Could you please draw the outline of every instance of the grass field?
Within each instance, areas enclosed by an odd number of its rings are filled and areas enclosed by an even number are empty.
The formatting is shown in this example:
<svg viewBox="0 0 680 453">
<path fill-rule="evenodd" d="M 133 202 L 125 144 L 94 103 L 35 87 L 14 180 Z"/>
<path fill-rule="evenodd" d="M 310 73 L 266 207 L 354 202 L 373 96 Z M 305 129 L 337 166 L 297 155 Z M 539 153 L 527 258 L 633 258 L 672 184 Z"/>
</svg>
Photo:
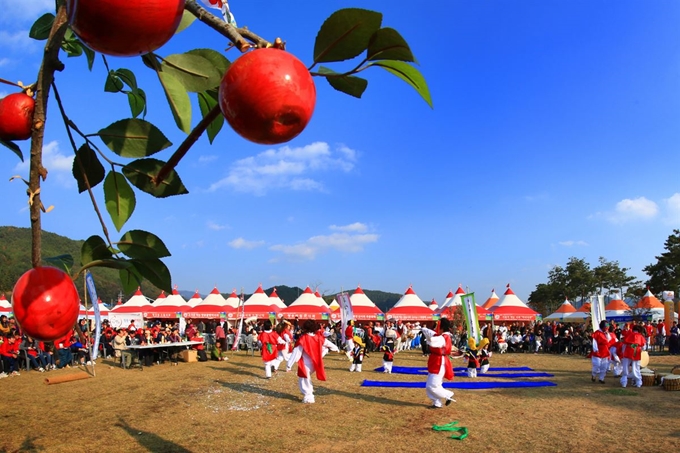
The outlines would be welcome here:
<svg viewBox="0 0 680 453">
<path fill-rule="evenodd" d="M 315 381 L 316 404 L 302 404 L 295 372 L 280 371 L 270 380 L 265 380 L 261 359 L 238 351 L 226 362 L 185 363 L 124 370 L 106 359 L 96 365 L 96 377 L 53 385 L 44 384 L 45 378 L 79 372 L 73 369 L 40 373 L 33 371 L 0 380 L 1 401 L 0 452 L 106 452 L 110 451 L 161 452 L 355 452 L 448 451 L 515 452 L 569 452 L 573 451 L 660 452 L 676 451 L 680 438 L 680 391 L 666 391 L 658 387 L 620 389 L 617 381 L 609 376 L 604 385 L 590 382 L 590 361 L 580 356 L 519 354 L 493 355 L 491 367 L 528 366 L 537 371 L 552 373 L 557 387 L 520 389 L 454 390 L 457 402 L 440 410 L 431 410 L 424 389 L 361 387 L 362 380 L 425 381 L 425 376 L 376 373 L 373 369 L 382 365 L 380 353 L 365 359 L 363 373 L 350 373 L 345 355 L 330 353 L 325 360 L 329 381 Z M 680 363 L 680 356 L 651 356 L 649 368 L 666 373 Z M 469 430 L 469 436 L 463 440 L 449 439 L 450 433 L 432 430 L 432 426 L 455 422 Z M 425 366 L 425 358 L 414 350 L 395 355 L 395 366 Z M 456 376 L 455 380 L 466 381 L 468 377 Z"/>
</svg>

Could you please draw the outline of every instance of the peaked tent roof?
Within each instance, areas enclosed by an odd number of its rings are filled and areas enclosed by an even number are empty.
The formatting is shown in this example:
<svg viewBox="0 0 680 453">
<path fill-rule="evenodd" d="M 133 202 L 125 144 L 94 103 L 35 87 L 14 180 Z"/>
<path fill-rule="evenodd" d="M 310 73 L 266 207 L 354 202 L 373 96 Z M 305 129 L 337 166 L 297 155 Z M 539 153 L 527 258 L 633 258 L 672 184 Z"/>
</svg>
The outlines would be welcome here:
<svg viewBox="0 0 680 453">
<path fill-rule="evenodd" d="M 493 290 L 492 288 L 492 293 L 488 299 L 482 304 L 482 307 L 488 310 L 498 302 L 500 298 L 499 297 L 496 293 L 494 288 Z"/>
<path fill-rule="evenodd" d="M 458 288 L 452 297 L 442 305 L 439 310 L 440 312 L 444 310 L 452 307 L 456 307 L 462 305 L 462 301 L 461 297 L 465 294 L 465 292 L 462 287 L 460 284 Z"/>
<path fill-rule="evenodd" d="M 203 300 L 201 296 L 200 295 L 198 290 L 195 290 L 195 292 L 193 296 L 187 301 L 187 304 L 192 308 L 196 306 L 202 302 Z"/>
<path fill-rule="evenodd" d="M 418 297 L 410 285 L 404 294 L 386 314 L 388 319 L 392 319 L 408 321 L 429 321 L 433 319 L 434 314 L 430 308 Z"/>
<path fill-rule="evenodd" d="M 450 290 L 447 294 L 443 301 L 441 305 L 438 306 L 442 306 L 446 305 L 449 300 L 454 297 L 452 290 Z"/>
<path fill-rule="evenodd" d="M 10 312 L 12 311 L 12 307 L 11 303 L 7 300 L 4 294 L 0 294 L 0 312 Z"/>
<path fill-rule="evenodd" d="M 544 319 L 549 321 L 552 320 L 560 321 L 564 322 L 573 319 L 572 314 L 576 312 L 576 309 L 566 298 L 565 301 L 559 306 L 557 310 L 545 318 Z M 575 318 L 580 321 L 582 318 L 580 317 Z"/>
<path fill-rule="evenodd" d="M 327 302 L 325 301 L 317 289 L 314 294 L 319 300 L 321 304 L 322 304 L 329 308 L 329 306 Z"/>
<path fill-rule="evenodd" d="M 530 321 L 535 319 L 538 314 L 537 312 L 527 306 L 524 302 L 519 299 L 508 285 L 503 298 L 490 308 L 494 321 Z"/>
<path fill-rule="evenodd" d="M 227 303 L 226 300 L 215 286 L 209 295 L 200 303 L 185 312 L 184 317 L 187 318 L 194 318 L 215 319 L 228 317 L 233 318 L 234 316 L 235 309 Z"/>
<path fill-rule="evenodd" d="M 615 298 L 610 301 L 605 307 L 605 312 L 614 311 L 630 311 L 630 306 L 623 301 L 623 300 Z"/>
<path fill-rule="evenodd" d="M 109 309 L 101 300 L 102 299 L 98 299 L 98 304 L 99 311 L 101 316 L 107 316 L 110 310 Z M 94 314 L 94 307 L 90 307 L 87 311 L 88 311 L 88 314 L 93 316 Z"/>
<path fill-rule="evenodd" d="M 237 309 L 240 307 L 241 303 L 240 297 L 236 294 L 236 290 L 234 288 L 231 293 L 226 300 L 226 304 L 229 306 L 234 307 L 232 308 Z"/>
<path fill-rule="evenodd" d="M 303 293 L 285 309 L 281 313 L 288 319 L 294 318 L 303 319 L 314 319 L 318 320 L 323 319 L 328 319 L 330 312 L 328 305 L 324 302 L 322 298 L 316 296 L 309 286 L 307 286 Z"/>
<path fill-rule="evenodd" d="M 164 290 L 154 302 L 144 313 L 145 318 L 175 318 L 179 317 L 179 314 L 191 309 L 192 308 L 179 293 L 175 287 L 173 290 L 171 295 L 166 296 Z"/>
<path fill-rule="evenodd" d="M 635 308 L 642 309 L 664 309 L 664 304 L 657 298 L 653 295 L 649 289 L 648 289 L 646 293 L 635 306 Z"/>
<path fill-rule="evenodd" d="M 438 309 L 439 305 L 434 298 L 433 298 L 429 305 L 429 308 L 434 311 Z"/>
<path fill-rule="evenodd" d="M 360 321 L 366 320 L 373 321 L 383 317 L 383 313 L 370 299 L 363 291 L 359 285 L 350 297 L 350 302 L 354 319 Z"/>
<path fill-rule="evenodd" d="M 269 298 L 270 304 L 274 305 L 282 309 L 286 308 L 286 307 L 285 303 L 281 300 L 277 293 L 276 288 L 274 287 L 271 294 L 270 293 Z"/>
<path fill-rule="evenodd" d="M 267 295 L 260 284 L 257 289 L 243 304 L 243 314 L 245 318 L 250 318 L 255 317 L 259 319 L 268 319 L 271 313 L 277 313 L 281 311 L 281 308 L 276 305 Z"/>
<path fill-rule="evenodd" d="M 129 300 L 124 303 L 120 305 L 116 305 L 111 311 L 117 314 L 120 313 L 131 313 L 144 312 L 148 307 L 149 309 L 151 305 L 147 298 L 143 295 L 140 287 L 137 290 Z"/>
</svg>

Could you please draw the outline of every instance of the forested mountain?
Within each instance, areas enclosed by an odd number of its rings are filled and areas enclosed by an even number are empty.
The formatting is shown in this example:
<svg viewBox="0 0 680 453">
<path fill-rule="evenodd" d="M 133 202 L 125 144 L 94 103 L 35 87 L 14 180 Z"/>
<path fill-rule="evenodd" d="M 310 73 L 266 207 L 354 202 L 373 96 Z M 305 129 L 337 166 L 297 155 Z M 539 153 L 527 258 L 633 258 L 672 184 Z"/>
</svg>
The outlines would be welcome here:
<svg viewBox="0 0 680 453">
<path fill-rule="evenodd" d="M 31 233 L 29 228 L 21 228 L 8 226 L 0 227 L 0 293 L 5 293 L 8 299 L 15 283 L 23 273 L 31 267 Z M 42 255 L 43 259 L 60 255 L 69 254 L 74 258 L 74 272 L 80 269 L 80 251 L 84 240 L 74 240 L 52 233 L 43 231 L 42 238 Z M 111 305 L 115 303 L 122 288 L 119 281 L 118 271 L 104 268 L 94 268 L 92 271 L 98 295 L 104 303 Z M 363 291 L 379 308 L 385 312 L 399 300 L 401 294 L 372 290 L 363 289 Z M 286 305 L 290 305 L 304 292 L 304 288 L 281 285 L 275 287 L 278 295 Z M 146 282 L 142 286 L 143 295 L 155 300 L 161 292 L 158 288 Z M 184 290 L 178 291 L 187 300 L 193 296 L 195 290 Z M 200 288 L 199 292 L 202 298 L 206 297 L 213 288 Z M 83 295 L 83 279 L 75 282 L 82 299 Z M 230 294 L 233 288 L 219 288 L 226 299 Z M 323 295 L 324 300 L 329 304 L 333 301 L 336 295 Z M 274 287 L 265 289 L 266 294 L 270 295 Z M 123 301 L 127 300 L 132 294 L 123 294 Z M 246 300 L 250 297 L 252 293 L 243 293 Z M 235 289 L 239 295 L 241 288 Z"/>
<path fill-rule="evenodd" d="M 31 267 L 31 232 L 29 228 L 22 228 L 7 226 L 0 226 L 0 293 L 5 293 L 8 299 L 14 285 L 21 275 Z M 80 251 L 84 240 L 74 240 L 53 233 L 42 231 L 42 259 L 67 254 L 71 255 L 74 260 L 73 274 L 80 269 Z M 95 268 L 91 270 L 99 298 L 105 303 L 110 304 L 115 303 L 122 289 L 117 269 Z M 161 292 L 158 288 L 146 282 L 142 285 L 142 290 L 147 297 L 155 298 Z M 82 299 L 84 286 L 82 278 L 75 282 Z M 132 294 L 123 294 L 124 301 Z"/>
</svg>

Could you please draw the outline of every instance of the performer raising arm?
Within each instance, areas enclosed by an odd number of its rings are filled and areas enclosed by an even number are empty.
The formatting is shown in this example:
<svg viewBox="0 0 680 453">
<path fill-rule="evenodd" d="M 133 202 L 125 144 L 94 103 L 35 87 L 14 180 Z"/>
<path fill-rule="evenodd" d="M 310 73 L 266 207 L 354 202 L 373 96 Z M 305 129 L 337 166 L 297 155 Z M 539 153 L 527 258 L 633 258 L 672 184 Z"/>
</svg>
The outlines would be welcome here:
<svg viewBox="0 0 680 453">
<path fill-rule="evenodd" d="M 426 392 L 428 397 L 433 403 L 432 408 L 442 408 L 441 400 L 444 399 L 447 406 L 453 401 L 454 392 L 443 388 L 443 379 L 452 380 L 454 376 L 453 369 L 449 357 L 452 350 L 452 345 L 450 329 L 450 321 L 446 318 L 442 318 L 439 323 L 440 334 L 426 327 L 422 327 L 422 331 L 430 348 L 430 354 L 428 360 L 428 376 L 426 384 Z"/>
<path fill-rule="evenodd" d="M 324 338 L 323 335 L 315 335 L 316 327 L 313 320 L 306 320 L 303 325 L 301 334 L 287 362 L 287 370 L 288 372 L 297 361 L 298 367 L 299 388 L 303 396 L 302 402 L 310 404 L 315 402 L 311 375 L 316 372 L 317 378 L 322 381 L 326 381 L 326 376 L 323 362 L 324 348 L 337 352 L 339 351 L 336 345 Z"/>
</svg>

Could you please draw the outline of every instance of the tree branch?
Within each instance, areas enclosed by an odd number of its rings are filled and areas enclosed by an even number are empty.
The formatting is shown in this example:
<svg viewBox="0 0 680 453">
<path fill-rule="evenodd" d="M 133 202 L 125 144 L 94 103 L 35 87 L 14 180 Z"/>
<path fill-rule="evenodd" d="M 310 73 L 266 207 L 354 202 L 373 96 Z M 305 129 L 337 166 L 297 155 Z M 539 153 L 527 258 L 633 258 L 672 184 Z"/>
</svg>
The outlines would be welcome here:
<svg viewBox="0 0 680 453">
<path fill-rule="evenodd" d="M 46 44 L 36 86 L 36 101 L 33 119 L 33 125 L 31 138 L 29 184 L 29 196 L 33 197 L 30 207 L 30 213 L 32 240 L 32 266 L 37 267 L 41 265 L 41 201 L 40 189 L 41 179 L 45 180 L 47 176 L 47 171 L 42 165 L 42 152 L 44 137 L 44 127 L 46 119 L 47 105 L 51 84 L 54 79 L 54 72 L 63 70 L 64 65 L 58 58 L 60 47 L 67 28 L 67 16 L 65 4 L 61 3 L 58 10 Z"/>
</svg>

